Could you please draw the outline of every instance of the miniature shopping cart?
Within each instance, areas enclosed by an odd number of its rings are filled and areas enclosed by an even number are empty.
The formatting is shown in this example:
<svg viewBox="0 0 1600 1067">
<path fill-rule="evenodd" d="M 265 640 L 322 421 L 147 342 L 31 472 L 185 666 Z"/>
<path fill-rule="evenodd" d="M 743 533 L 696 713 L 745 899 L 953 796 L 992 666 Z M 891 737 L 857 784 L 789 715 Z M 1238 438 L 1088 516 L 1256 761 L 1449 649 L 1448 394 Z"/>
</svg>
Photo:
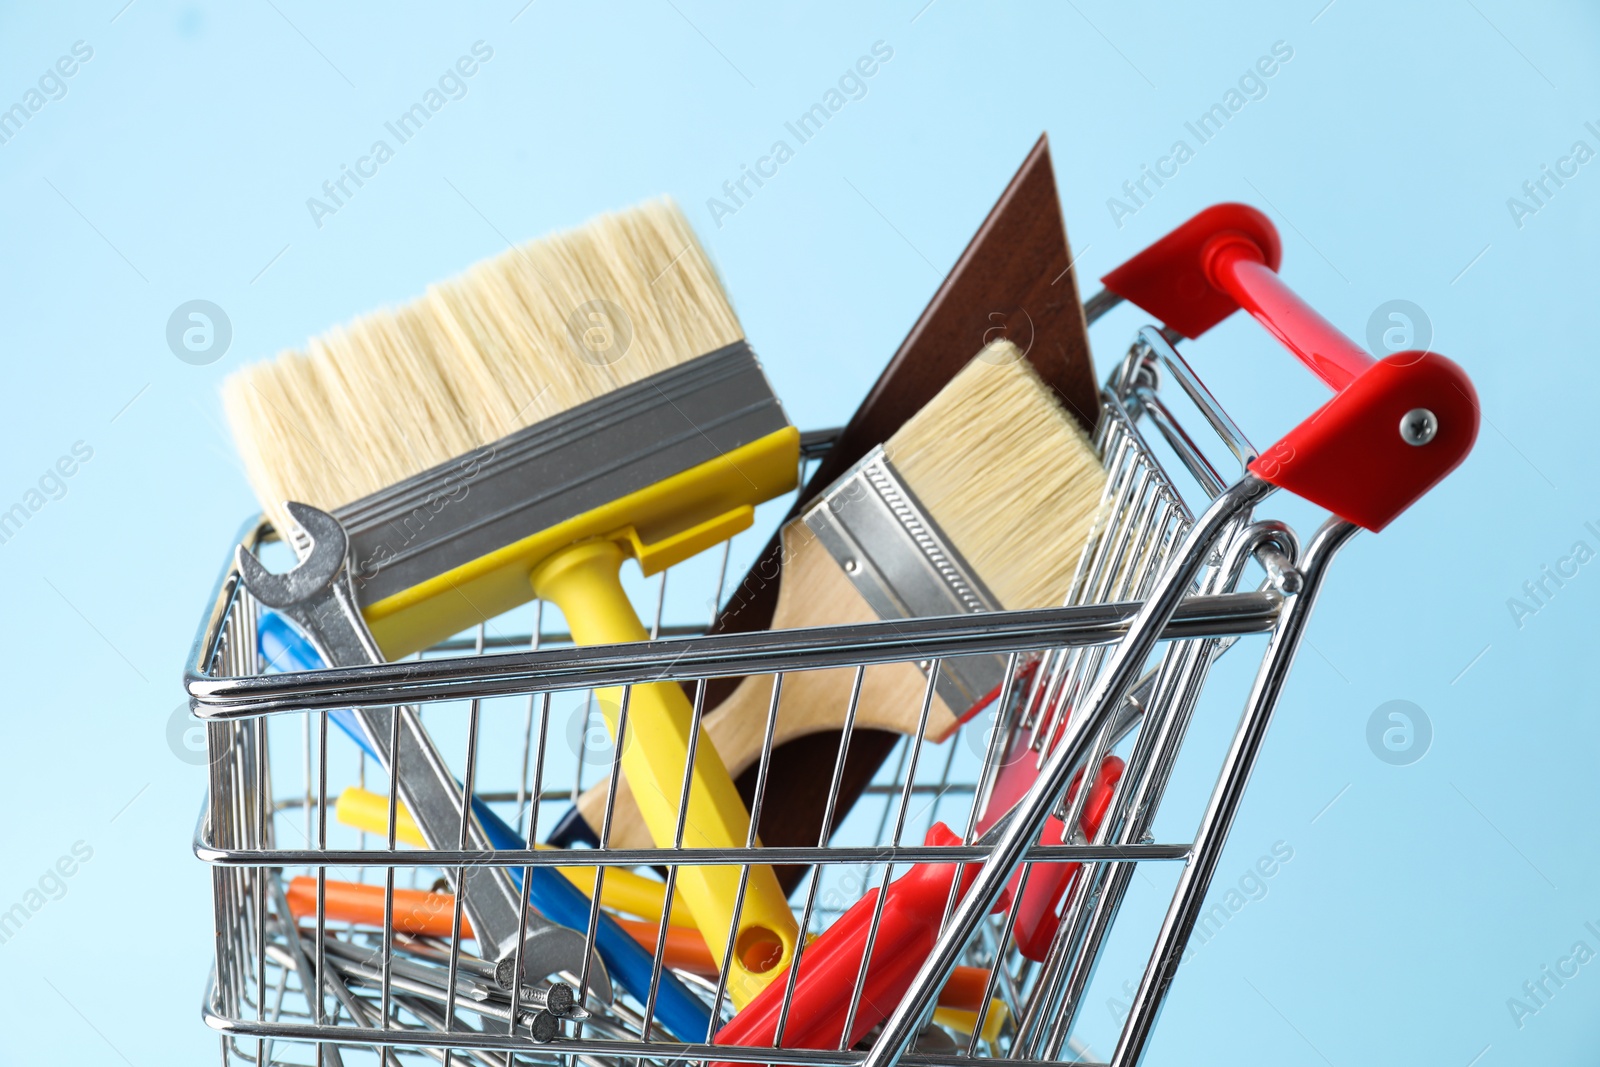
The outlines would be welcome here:
<svg viewBox="0 0 1600 1067">
<path fill-rule="evenodd" d="M 496 1064 L 728 1062 L 880 1067 L 970 1059 L 1022 1062 L 1099 1059 L 1085 1042 L 1089 1002 L 1140 869 L 1163 866 L 1177 876 L 1137 975 L 1107 1062 L 1137 1065 L 1195 925 L 1329 562 L 1360 526 L 1378 531 L 1464 459 L 1477 433 L 1476 396 L 1461 370 L 1435 353 L 1407 352 L 1374 362 L 1278 280 L 1279 238 L 1264 215 L 1238 204 L 1205 211 L 1112 273 L 1086 310 L 1091 320 L 1125 298 L 1165 324 L 1141 329 L 1106 383 L 1095 441 L 1109 476 L 1101 512 L 1064 607 L 785 631 L 707 637 L 668 610 L 662 576 L 653 641 L 577 649 L 533 615 L 519 635 L 501 626 L 397 664 L 269 673 L 260 637 L 266 616 L 231 563 L 221 577 L 198 634 L 187 680 L 193 711 L 208 724 L 209 794 L 194 849 L 212 867 L 216 964 L 202 1009 L 228 1063 L 329 1063 L 431 1059 Z M 911 661 L 927 675 L 926 707 L 943 661 L 977 654 L 1003 657 L 1006 679 L 981 716 L 940 744 L 906 737 L 852 812 L 830 806 L 815 847 L 741 848 L 553 851 L 529 845 L 596 772 L 585 737 L 595 689 L 674 679 L 703 694 L 708 680 L 831 669 L 857 671 L 831 780 L 837 799 L 865 668 Z M 866 944 L 845 1011 L 882 1013 L 865 1037 L 821 1049 L 710 1043 L 734 1010 L 716 972 L 672 963 L 664 890 L 647 989 L 624 990 L 591 959 L 609 903 L 598 877 L 570 964 L 554 976 L 502 970 L 466 951 L 461 908 L 445 890 L 479 867 L 513 871 L 526 903 L 534 872 L 577 862 L 641 882 L 688 863 L 805 865 L 811 873 L 790 898 L 804 933 L 861 921 Z M 402 848 L 392 799 L 381 832 L 356 832 L 333 818 L 339 789 L 353 781 L 395 795 L 378 764 L 330 738 L 329 719 L 348 707 L 420 706 L 451 754 L 464 791 L 513 825 L 523 845 L 487 851 Z M 1175 350 L 1242 306 L 1337 392 L 1313 416 L 1264 452 L 1253 447 Z M 1156 841 L 1157 817 L 1218 658 L 1237 642 L 1260 649 L 1260 664 L 1190 841 Z M 920 953 L 881 939 L 891 883 L 936 863 L 952 870 Z M 1278 487 L 1333 513 L 1303 548 L 1289 526 L 1254 511 Z M 662 1016 L 667 986 L 688 994 L 711 1024 L 704 1033 L 674 1032 Z M 865 996 L 878 960 L 890 955 L 916 971 L 889 1005 Z M 756 826 L 772 759 L 774 697 L 751 810 Z M 362 923 L 335 907 L 342 893 L 363 896 L 382 919 Z M 251 522 L 239 542 L 252 553 L 274 538 L 265 523 Z M 789 1015 L 798 966 L 783 976 L 781 1019 Z M 430 931 L 407 923 L 436 902 L 439 922 Z M 958 1010 L 946 998 L 963 975 L 969 987 Z"/>
</svg>

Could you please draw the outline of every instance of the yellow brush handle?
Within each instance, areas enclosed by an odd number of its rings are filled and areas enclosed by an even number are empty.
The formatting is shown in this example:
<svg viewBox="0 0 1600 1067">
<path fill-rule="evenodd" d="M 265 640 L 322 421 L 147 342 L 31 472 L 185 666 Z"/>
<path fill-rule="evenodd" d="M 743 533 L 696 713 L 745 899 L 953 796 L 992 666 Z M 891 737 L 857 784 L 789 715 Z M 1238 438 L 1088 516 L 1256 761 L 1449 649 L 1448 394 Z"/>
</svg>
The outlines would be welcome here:
<svg viewBox="0 0 1600 1067">
<path fill-rule="evenodd" d="M 655 845 L 672 847 L 694 712 L 678 683 L 634 684 L 629 700 L 627 737 L 621 739 L 623 768 Z M 616 543 L 602 540 L 574 545 L 555 554 L 532 573 L 535 595 L 559 606 L 577 644 L 588 645 L 642 641 L 649 639 L 622 587 L 618 573 L 625 554 Z M 799 931 L 771 866 L 753 863 L 739 918 L 726 988 L 737 1007 L 743 1007 L 790 962 Z M 683 847 L 745 847 L 750 817 L 714 745 L 702 729 L 697 745 L 683 839 Z M 683 866 L 676 882 L 715 960 L 723 960 L 730 938 L 740 877 L 739 866 Z M 610 687 L 595 694 L 614 738 L 624 690 Z"/>
<path fill-rule="evenodd" d="M 655 922 L 659 922 L 665 897 L 665 888 L 663 884 L 623 868 L 609 868 L 602 889 L 602 904 L 609 909 L 637 916 Z M 336 803 L 336 817 L 340 822 L 359 830 L 381 836 L 387 835 L 388 797 L 353 786 L 342 791 Z M 423 836 L 403 802 L 397 802 L 396 837 L 398 842 L 422 848 L 427 847 Z M 587 895 L 592 891 L 596 869 L 591 866 L 557 867 L 560 873 Z M 669 920 L 670 925 L 692 926 L 694 922 L 676 894 Z"/>
<path fill-rule="evenodd" d="M 956 1008 L 937 1007 L 933 1014 L 933 1022 L 970 1035 L 977 1021 L 977 1012 Z M 1009 1012 L 1004 1002 L 998 999 L 993 999 L 986 1017 L 982 1038 L 992 1044 L 997 1041 L 1008 1020 Z"/>
</svg>

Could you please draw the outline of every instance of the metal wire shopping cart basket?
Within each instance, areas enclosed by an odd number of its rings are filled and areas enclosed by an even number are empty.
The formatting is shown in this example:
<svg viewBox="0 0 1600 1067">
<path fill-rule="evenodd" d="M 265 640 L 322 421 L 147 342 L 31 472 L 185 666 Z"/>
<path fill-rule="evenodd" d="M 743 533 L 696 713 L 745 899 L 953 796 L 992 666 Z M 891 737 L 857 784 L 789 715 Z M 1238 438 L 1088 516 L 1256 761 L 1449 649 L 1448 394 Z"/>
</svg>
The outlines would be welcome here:
<svg viewBox="0 0 1600 1067">
<path fill-rule="evenodd" d="M 1309 614 L 1332 558 L 1360 526 L 1379 530 L 1464 458 L 1476 433 L 1476 401 L 1462 372 L 1436 354 L 1405 353 L 1374 363 L 1281 285 L 1276 234 L 1263 215 L 1235 204 L 1209 209 L 1110 275 L 1087 310 L 1092 318 L 1124 296 L 1167 324 L 1141 330 L 1106 382 L 1096 442 L 1109 476 L 1100 515 L 1065 607 L 725 636 L 677 636 L 626 646 L 574 648 L 538 631 L 487 642 L 456 642 L 404 663 L 266 674 L 257 639 L 261 610 L 230 563 L 203 618 L 186 679 L 194 712 L 208 723 L 209 791 L 194 849 L 212 867 L 216 964 L 202 1009 L 227 1062 L 342 1062 L 343 1057 L 467 1059 L 485 1063 L 741 1062 L 828 1065 L 948 1062 L 963 1057 L 1025 1063 L 1083 1057 L 1074 1029 L 1139 864 L 1176 864 L 1178 874 L 1109 1062 L 1137 1064 L 1194 928 Z M 939 746 L 908 736 L 853 816 L 833 812 L 816 847 L 719 849 L 594 849 L 577 855 L 606 872 L 694 863 L 807 865 L 813 872 L 793 896 L 801 931 L 818 932 L 875 890 L 865 957 L 872 958 L 891 876 L 918 864 L 969 862 L 964 893 L 952 879 L 931 951 L 867 1045 L 833 1050 L 710 1046 L 708 1034 L 668 1034 L 659 1025 L 657 994 L 670 973 L 719 1024 L 732 1013 L 721 981 L 704 973 L 668 972 L 658 951 L 646 997 L 615 990 L 589 966 L 601 900 L 593 901 L 571 1009 L 553 987 L 499 974 L 451 940 L 396 932 L 397 896 L 445 874 L 491 865 L 518 872 L 526 903 L 528 871 L 575 862 L 573 854 L 523 848 L 484 851 L 397 848 L 393 802 L 386 835 L 347 835 L 331 823 L 329 715 L 349 706 L 419 705 L 466 736 L 458 754 L 467 792 L 510 813 L 531 842 L 543 807 L 576 797 L 585 760 L 561 761 L 551 699 L 580 702 L 597 688 L 673 679 L 701 687 L 708 679 L 839 668 L 860 672 L 875 664 L 917 662 L 927 674 L 926 708 L 942 661 L 979 654 L 1004 656 L 1008 671 L 989 718 Z M 1177 335 L 1196 336 L 1242 305 L 1339 392 L 1310 419 L 1263 453 L 1254 449 L 1172 346 Z M 1156 816 L 1216 657 L 1246 635 L 1265 635 L 1258 669 L 1191 841 L 1153 841 Z M 1254 510 L 1278 486 L 1334 512 L 1303 548 L 1291 528 Z M 330 887 L 348 881 L 376 892 L 385 919 L 366 929 L 327 914 Z M 969 1017 L 935 1014 L 958 967 L 979 968 L 981 992 Z M 1056 885 L 1042 934 L 1025 946 L 1019 926 L 1031 885 Z M 940 819 L 958 830 L 956 844 L 917 844 L 910 830 Z M 777 704 L 776 681 L 752 812 L 763 804 Z M 852 696 L 831 781 L 836 797 L 857 706 Z M 1023 786 L 981 833 L 980 821 L 1022 767 Z M 284 888 L 297 872 L 315 905 L 297 912 Z M 253 552 L 272 532 L 253 521 L 240 539 Z M 856 1015 L 869 971 L 863 958 L 847 1012 Z M 1239 466 L 1226 474 L 1212 461 L 1219 443 Z M 494 760 L 512 771 L 491 782 Z M 1084 809 L 1101 806 L 1090 833 Z"/>
</svg>

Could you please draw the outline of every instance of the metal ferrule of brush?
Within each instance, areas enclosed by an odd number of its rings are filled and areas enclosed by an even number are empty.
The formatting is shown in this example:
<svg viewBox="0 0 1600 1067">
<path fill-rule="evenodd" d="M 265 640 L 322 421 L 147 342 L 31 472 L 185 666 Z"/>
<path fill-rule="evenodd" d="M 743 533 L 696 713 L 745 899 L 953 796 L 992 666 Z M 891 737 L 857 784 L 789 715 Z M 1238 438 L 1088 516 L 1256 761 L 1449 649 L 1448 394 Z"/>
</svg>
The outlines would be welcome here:
<svg viewBox="0 0 1600 1067">
<path fill-rule="evenodd" d="M 881 446 L 874 449 L 829 488 L 803 514 L 802 519 L 880 618 L 885 620 L 957 615 L 1001 610 L 996 599 L 964 560 L 899 475 Z M 937 695 L 959 716 L 1002 684 L 1006 660 L 996 654 L 952 658 L 941 663 L 936 684 Z"/>
<path fill-rule="evenodd" d="M 365 606 L 543 530 L 725 454 L 789 426 L 784 412 L 749 344 L 742 340 L 577 406 L 336 510 L 351 539 L 354 578 L 361 603 Z"/>
</svg>

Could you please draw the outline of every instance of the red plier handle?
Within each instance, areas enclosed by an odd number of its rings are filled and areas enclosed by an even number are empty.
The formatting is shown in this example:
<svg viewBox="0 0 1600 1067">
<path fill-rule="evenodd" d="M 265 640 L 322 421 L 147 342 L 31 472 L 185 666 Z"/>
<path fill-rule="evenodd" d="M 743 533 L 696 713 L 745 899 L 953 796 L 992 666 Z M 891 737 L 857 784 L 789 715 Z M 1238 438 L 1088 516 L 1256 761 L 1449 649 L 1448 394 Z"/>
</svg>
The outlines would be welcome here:
<svg viewBox="0 0 1600 1067">
<path fill-rule="evenodd" d="M 1282 245 L 1273 223 L 1259 211 L 1244 204 L 1226 203 L 1207 208 L 1102 278 L 1107 289 L 1154 315 L 1186 337 L 1195 338 L 1242 307 L 1336 392 L 1336 396 L 1248 465 L 1252 473 L 1369 530 L 1379 531 L 1464 460 L 1476 438 L 1479 416 L 1476 392 L 1462 368 L 1433 351 L 1405 351 L 1376 361 L 1293 292 L 1277 275 Z"/>
</svg>

